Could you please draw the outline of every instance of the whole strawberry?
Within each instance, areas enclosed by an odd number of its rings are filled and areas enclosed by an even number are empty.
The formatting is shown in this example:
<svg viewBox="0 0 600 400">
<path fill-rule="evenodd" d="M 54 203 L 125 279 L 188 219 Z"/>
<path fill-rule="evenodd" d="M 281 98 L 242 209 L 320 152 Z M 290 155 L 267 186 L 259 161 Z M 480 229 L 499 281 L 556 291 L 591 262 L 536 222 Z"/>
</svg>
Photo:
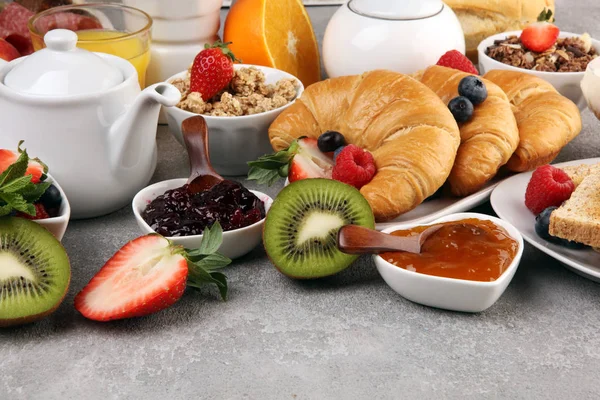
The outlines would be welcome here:
<svg viewBox="0 0 600 400">
<path fill-rule="evenodd" d="M 467 73 L 478 75 L 478 71 L 470 60 L 464 55 L 460 52 L 456 50 L 450 50 L 440 57 L 436 65 L 455 69 L 460 70 Z"/>
<path fill-rule="evenodd" d="M 553 46 L 557 41 L 560 31 L 558 27 L 551 23 L 554 19 L 551 10 L 544 10 L 539 16 L 537 21 L 526 26 L 521 34 L 520 39 L 524 47 L 532 51 L 539 52 L 544 52 Z"/>
<path fill-rule="evenodd" d="M 207 101 L 216 95 L 229 84 L 234 75 L 234 71 L 233 62 L 238 61 L 228 47 L 231 42 L 223 43 L 218 41 L 211 45 L 206 44 L 204 49 L 196 56 L 191 69 L 190 86 L 190 92 L 197 92 L 201 93 L 203 100 Z"/>
</svg>

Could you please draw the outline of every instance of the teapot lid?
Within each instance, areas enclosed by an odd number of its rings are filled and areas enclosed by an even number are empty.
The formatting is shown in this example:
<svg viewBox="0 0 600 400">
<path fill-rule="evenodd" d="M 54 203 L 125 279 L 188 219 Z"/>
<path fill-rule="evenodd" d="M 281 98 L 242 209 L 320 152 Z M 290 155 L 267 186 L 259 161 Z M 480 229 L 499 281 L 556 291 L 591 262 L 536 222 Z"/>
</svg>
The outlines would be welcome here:
<svg viewBox="0 0 600 400">
<path fill-rule="evenodd" d="M 421 19 L 431 17 L 441 12 L 444 6 L 442 0 L 396 0 L 392 1 L 388 0 L 349 0 L 348 7 L 354 12 L 361 15 L 374 18 L 392 20 L 410 20 Z"/>
<path fill-rule="evenodd" d="M 75 32 L 63 29 L 55 29 L 45 34 L 44 39 L 46 48 L 32 54 L 16 65 L 5 77 L 4 84 L 12 89 L 21 93 L 46 96 L 62 96 L 88 94 L 101 92 L 116 86 L 124 81 L 123 73 L 116 67 L 103 58 L 96 54 L 76 47 L 78 38 Z"/>
</svg>

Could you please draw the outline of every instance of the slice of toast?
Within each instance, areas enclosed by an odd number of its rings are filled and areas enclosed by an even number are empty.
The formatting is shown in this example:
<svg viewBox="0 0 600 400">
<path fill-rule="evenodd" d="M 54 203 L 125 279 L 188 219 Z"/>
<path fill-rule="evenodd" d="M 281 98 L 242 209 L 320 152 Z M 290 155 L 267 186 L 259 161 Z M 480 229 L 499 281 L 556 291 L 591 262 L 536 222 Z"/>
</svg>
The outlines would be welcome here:
<svg viewBox="0 0 600 400">
<path fill-rule="evenodd" d="M 550 222 L 549 233 L 554 236 L 573 241 L 579 242 L 594 247 L 600 247 L 600 173 L 594 173 L 584 178 L 568 200 L 563 205 L 553 212 L 550 218 Z"/>
<path fill-rule="evenodd" d="M 585 164 L 580 164 L 582 165 L 564 167 L 560 168 L 572 179 L 576 188 L 580 185 L 584 178 L 592 174 L 596 174 L 600 173 L 600 164 L 591 164 L 593 165 Z"/>
</svg>

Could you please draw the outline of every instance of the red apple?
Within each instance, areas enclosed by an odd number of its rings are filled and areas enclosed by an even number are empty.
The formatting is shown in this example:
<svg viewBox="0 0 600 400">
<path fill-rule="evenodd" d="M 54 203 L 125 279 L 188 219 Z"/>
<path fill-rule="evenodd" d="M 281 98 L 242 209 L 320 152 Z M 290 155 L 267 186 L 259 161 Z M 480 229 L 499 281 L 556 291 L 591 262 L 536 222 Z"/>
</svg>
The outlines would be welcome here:
<svg viewBox="0 0 600 400">
<path fill-rule="evenodd" d="M 20 57 L 20 53 L 17 51 L 15 47 L 5 40 L 0 38 L 0 59 L 2 59 L 6 61 L 11 61 L 16 58 Z"/>
</svg>

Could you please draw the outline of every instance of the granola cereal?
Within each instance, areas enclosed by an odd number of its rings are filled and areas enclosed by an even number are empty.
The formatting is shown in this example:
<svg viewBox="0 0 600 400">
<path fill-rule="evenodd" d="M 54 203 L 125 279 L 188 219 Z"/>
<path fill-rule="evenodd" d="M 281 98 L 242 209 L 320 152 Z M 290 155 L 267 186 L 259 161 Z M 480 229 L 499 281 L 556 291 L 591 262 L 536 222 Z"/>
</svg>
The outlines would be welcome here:
<svg viewBox="0 0 600 400">
<path fill-rule="evenodd" d="M 255 67 L 237 69 L 228 87 L 208 101 L 204 101 L 200 93 L 196 92 L 190 92 L 190 68 L 185 79 L 175 79 L 171 83 L 179 89 L 182 94 L 182 98 L 177 107 L 194 113 L 215 116 L 239 116 L 256 114 L 272 110 L 283 106 L 294 100 L 297 94 L 298 84 L 295 79 L 282 79 L 274 84 L 266 84 L 264 73 Z"/>
<path fill-rule="evenodd" d="M 596 50 L 591 44 L 591 38 L 587 33 L 579 37 L 559 38 L 553 47 L 541 53 L 536 52 L 526 49 L 517 36 L 510 36 L 503 40 L 496 40 L 493 45 L 486 49 L 486 54 L 497 61 L 516 67 L 533 70 L 551 72 L 584 72 L 589 62 L 598 57 Z"/>
</svg>

